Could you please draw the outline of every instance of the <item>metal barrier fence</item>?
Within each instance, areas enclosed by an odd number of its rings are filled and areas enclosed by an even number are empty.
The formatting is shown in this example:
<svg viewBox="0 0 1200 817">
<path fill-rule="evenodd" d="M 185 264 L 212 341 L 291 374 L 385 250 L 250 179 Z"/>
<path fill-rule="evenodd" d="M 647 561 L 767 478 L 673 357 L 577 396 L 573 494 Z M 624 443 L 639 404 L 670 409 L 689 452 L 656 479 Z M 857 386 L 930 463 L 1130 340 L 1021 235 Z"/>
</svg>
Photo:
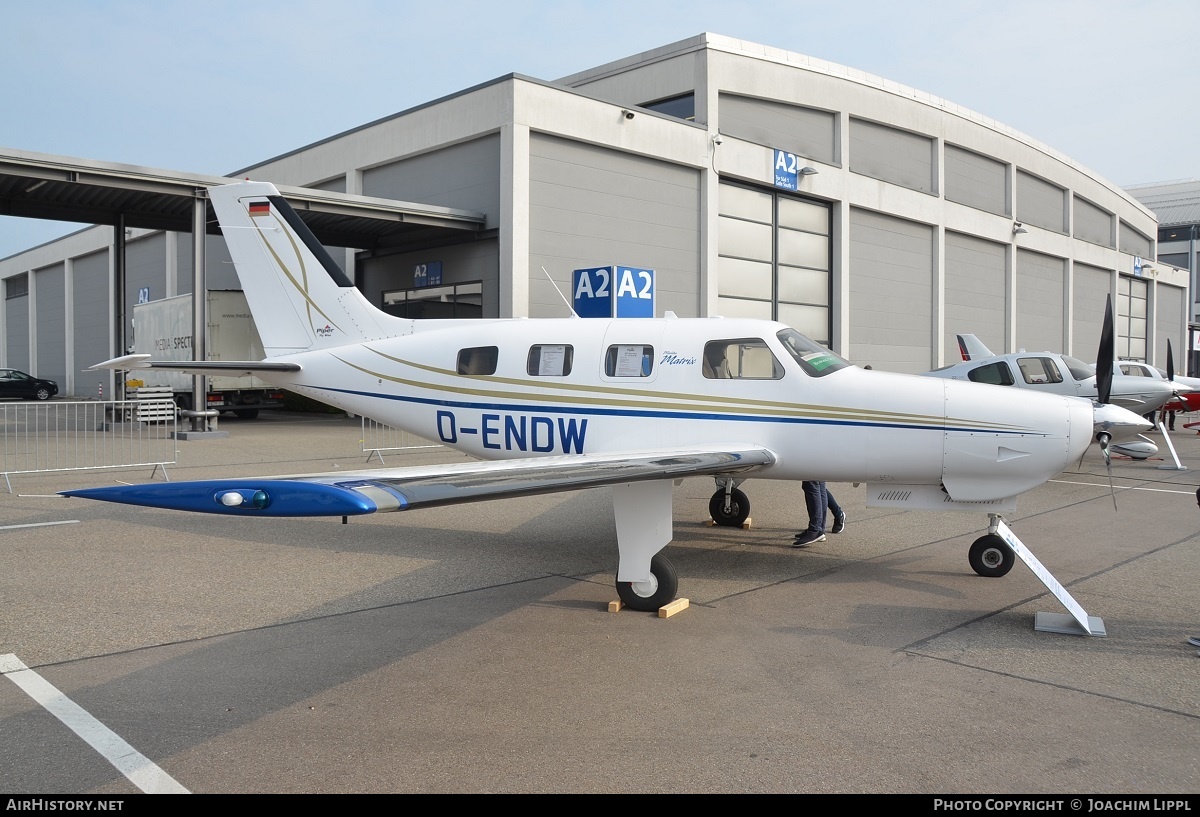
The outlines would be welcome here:
<svg viewBox="0 0 1200 817">
<path fill-rule="evenodd" d="M 384 451 L 398 451 L 440 447 L 441 443 L 435 443 L 411 433 L 362 417 L 362 434 L 361 441 L 363 453 L 368 455 L 366 462 L 369 463 L 373 457 L 378 457 L 381 464 L 385 464 L 383 457 Z"/>
<path fill-rule="evenodd" d="M 0 404 L 0 467 L 8 492 L 13 493 L 9 475 L 58 471 L 154 466 L 153 476 L 160 467 L 168 480 L 165 466 L 176 462 L 176 419 L 174 401 L 153 399 L 148 400 L 19 403 Z"/>
</svg>

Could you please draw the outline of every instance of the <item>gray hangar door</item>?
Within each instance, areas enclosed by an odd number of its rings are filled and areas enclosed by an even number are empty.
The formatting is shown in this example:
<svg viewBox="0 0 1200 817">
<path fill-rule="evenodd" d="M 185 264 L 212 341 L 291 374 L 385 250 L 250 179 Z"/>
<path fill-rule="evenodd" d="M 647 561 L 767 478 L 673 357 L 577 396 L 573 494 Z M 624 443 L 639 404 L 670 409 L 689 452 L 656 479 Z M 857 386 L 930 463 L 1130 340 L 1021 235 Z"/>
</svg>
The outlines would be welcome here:
<svg viewBox="0 0 1200 817">
<path fill-rule="evenodd" d="M 1064 329 L 1065 295 L 1065 259 L 1019 249 L 1016 259 L 1016 294 L 1017 302 L 1016 325 L 1016 347 L 1032 352 L 1037 351 L 1063 352 L 1066 348 L 1066 337 Z"/>
<path fill-rule="evenodd" d="M 957 343 L 957 334 L 974 334 L 990 349 L 996 352 L 1005 351 L 1007 342 L 1006 321 L 1007 292 L 1006 287 L 1006 245 L 948 231 L 945 235 L 945 285 L 944 300 L 945 318 L 944 365 L 960 362 L 961 357 Z"/>
<path fill-rule="evenodd" d="M 897 372 L 921 373 L 934 367 L 932 344 L 932 299 L 934 232 L 930 226 L 860 209 L 852 209 L 850 215 L 849 287 L 850 341 L 848 356 L 854 363 Z"/>
</svg>

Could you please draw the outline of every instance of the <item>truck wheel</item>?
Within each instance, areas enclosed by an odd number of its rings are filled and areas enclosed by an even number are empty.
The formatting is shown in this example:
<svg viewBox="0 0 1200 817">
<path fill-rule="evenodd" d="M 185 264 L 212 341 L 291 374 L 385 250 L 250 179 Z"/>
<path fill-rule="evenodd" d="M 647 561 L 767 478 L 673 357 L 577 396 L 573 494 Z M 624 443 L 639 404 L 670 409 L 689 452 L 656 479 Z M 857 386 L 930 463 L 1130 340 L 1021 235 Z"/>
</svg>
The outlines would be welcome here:
<svg viewBox="0 0 1200 817">
<path fill-rule="evenodd" d="M 259 409 L 240 409 L 233 411 L 234 415 L 240 419 L 250 420 L 258 417 L 259 413 Z"/>
<path fill-rule="evenodd" d="M 176 395 L 174 399 L 179 409 L 184 411 L 191 410 L 191 398 L 187 395 Z"/>
</svg>

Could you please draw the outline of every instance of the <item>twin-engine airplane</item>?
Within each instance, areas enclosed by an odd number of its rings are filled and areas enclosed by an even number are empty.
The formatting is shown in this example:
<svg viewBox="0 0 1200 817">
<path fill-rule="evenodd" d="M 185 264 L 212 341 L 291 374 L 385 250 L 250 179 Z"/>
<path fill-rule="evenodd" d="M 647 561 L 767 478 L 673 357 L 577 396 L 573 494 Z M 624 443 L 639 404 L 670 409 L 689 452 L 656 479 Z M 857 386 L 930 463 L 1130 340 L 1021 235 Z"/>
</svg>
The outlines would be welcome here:
<svg viewBox="0 0 1200 817">
<path fill-rule="evenodd" d="M 868 483 L 868 505 L 903 509 L 966 510 L 996 514 L 1014 508 L 1017 495 L 1042 484 L 1079 459 L 1093 440 L 1094 403 L 1075 397 L 995 389 L 986 385 L 859 369 L 781 322 L 736 319 L 580 319 L 410 320 L 388 315 L 367 302 L 271 184 L 242 182 L 208 191 L 268 357 L 264 361 L 167 363 L 132 354 L 97 366 L 112 369 L 169 369 L 199 374 L 253 372 L 276 385 L 479 457 L 474 463 L 317 474 L 115 486 L 62 492 L 68 496 L 179 510 L 252 516 L 347 516 L 612 485 L 619 557 L 615 588 L 624 603 L 635 610 L 654 611 L 675 598 L 679 584 L 673 567 L 661 551 L 672 539 L 672 485 L 685 477 L 710 476 L 724 483 L 712 503 L 728 502 L 732 484 L 747 477 Z M 993 533 L 971 547 L 971 565 L 983 575 L 1004 575 L 1014 562 L 1011 549 Z M 1149 426 L 1131 413 L 1125 420 Z"/>
</svg>

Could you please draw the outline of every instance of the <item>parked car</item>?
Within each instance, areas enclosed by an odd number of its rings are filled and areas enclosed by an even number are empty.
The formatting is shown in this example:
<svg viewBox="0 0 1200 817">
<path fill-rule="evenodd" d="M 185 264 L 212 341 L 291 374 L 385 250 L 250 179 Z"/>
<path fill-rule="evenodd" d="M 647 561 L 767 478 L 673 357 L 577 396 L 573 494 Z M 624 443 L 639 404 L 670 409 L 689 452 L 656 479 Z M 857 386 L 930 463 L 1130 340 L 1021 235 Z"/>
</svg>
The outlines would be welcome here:
<svg viewBox="0 0 1200 817">
<path fill-rule="evenodd" d="M 38 378 L 24 372 L 13 369 L 0 369 L 0 398 L 9 398 L 46 400 L 58 394 L 58 386 L 55 381 Z"/>
</svg>

